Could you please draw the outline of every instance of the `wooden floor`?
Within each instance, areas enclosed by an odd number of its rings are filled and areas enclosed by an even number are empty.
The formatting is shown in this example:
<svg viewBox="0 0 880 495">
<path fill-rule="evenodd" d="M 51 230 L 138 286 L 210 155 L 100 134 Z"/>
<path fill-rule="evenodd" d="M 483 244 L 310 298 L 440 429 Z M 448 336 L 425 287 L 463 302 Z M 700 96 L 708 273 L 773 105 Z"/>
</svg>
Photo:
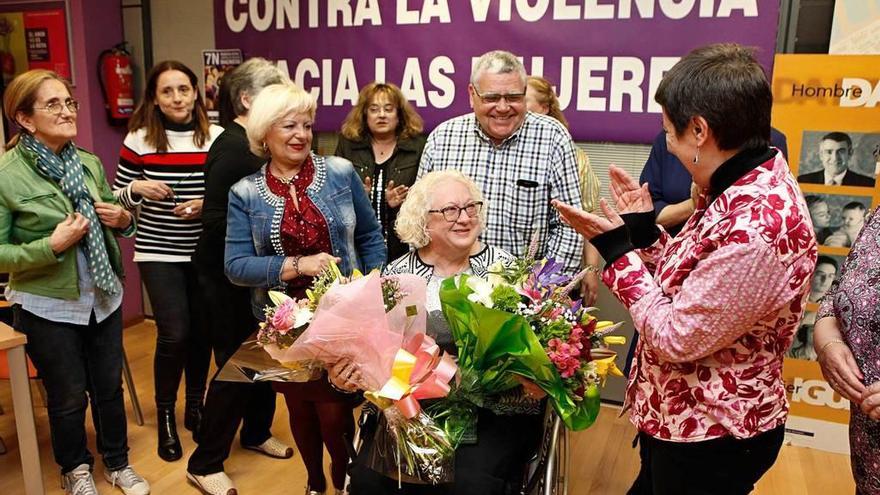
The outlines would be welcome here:
<svg viewBox="0 0 880 495">
<path fill-rule="evenodd" d="M 148 322 L 126 329 L 125 344 L 146 419 L 145 426 L 139 427 L 135 424 L 128 399 L 130 462 L 152 485 L 154 494 L 198 494 L 185 480 L 186 459 L 194 447 L 191 437 L 181 430 L 185 457 L 174 463 L 163 462 L 156 456 L 156 421 L 153 394 L 152 362 L 155 339 L 155 327 Z M 572 457 L 570 493 L 574 495 L 624 494 L 638 470 L 638 455 L 630 446 L 635 430 L 626 419 L 617 417 L 618 409 L 604 407 L 596 424 L 590 429 L 572 436 Z M 804 494 L 809 495 L 850 494 L 855 492 L 847 457 L 798 447 L 784 446 L 775 465 L 758 484 L 755 494 L 766 495 Z M 274 460 L 240 448 L 236 442 L 226 465 L 227 472 L 236 482 L 241 495 L 301 494 L 305 485 L 305 472 L 298 455 L 288 460 Z M 0 494 L 17 494 L 23 491 L 9 383 L 0 381 L 0 403 L 7 412 L 0 417 L 0 435 L 10 450 L 0 457 Z M 57 467 L 52 457 L 46 408 L 38 406 L 35 410 L 47 494 L 62 494 Z M 274 434 L 293 446 L 292 437 L 288 426 L 286 406 L 279 396 L 274 428 Z M 98 486 L 103 494 L 113 493 L 109 484 L 98 478 Z M 94 436 L 89 418 L 90 446 L 94 453 Z M 182 412 L 178 410 L 178 423 L 182 424 Z"/>
</svg>

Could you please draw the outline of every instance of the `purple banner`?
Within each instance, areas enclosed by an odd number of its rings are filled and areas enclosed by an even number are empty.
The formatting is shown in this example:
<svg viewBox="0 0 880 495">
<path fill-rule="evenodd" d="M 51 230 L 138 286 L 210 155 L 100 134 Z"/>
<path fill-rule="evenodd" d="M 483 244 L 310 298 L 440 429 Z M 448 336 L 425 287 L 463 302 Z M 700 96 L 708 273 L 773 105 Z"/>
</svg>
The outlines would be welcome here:
<svg viewBox="0 0 880 495">
<path fill-rule="evenodd" d="M 261 56 L 284 63 L 295 82 L 316 96 L 319 106 L 316 130 L 336 131 L 356 100 L 359 88 L 376 79 L 397 83 L 424 118 L 427 132 L 446 119 L 470 112 L 467 88 L 473 58 L 489 50 L 504 49 L 521 56 L 528 73 L 543 75 L 555 84 L 573 136 L 576 140 L 650 143 L 660 129 L 660 111 L 652 96 L 663 73 L 692 48 L 715 42 L 734 42 L 759 47 L 758 57 L 770 73 L 773 64 L 779 8 L 778 1 L 738 0 L 381 0 L 214 0 L 216 48 L 240 48 L 246 57 Z"/>
</svg>

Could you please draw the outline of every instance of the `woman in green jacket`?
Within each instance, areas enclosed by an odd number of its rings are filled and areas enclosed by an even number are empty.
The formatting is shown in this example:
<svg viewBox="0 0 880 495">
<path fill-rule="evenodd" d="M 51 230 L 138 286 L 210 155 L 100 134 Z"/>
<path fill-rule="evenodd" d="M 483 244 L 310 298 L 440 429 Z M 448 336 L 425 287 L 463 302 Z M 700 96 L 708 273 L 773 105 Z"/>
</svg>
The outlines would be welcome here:
<svg viewBox="0 0 880 495">
<path fill-rule="evenodd" d="M 94 460 L 87 447 L 85 419 L 88 398 L 91 403 L 98 448 L 103 457 L 104 477 L 127 495 L 146 495 L 151 491 L 149 485 L 128 463 L 127 429 L 121 382 L 122 360 L 122 262 L 115 234 L 133 235 L 135 228 L 131 214 L 119 206 L 105 178 L 104 169 L 97 157 L 74 146 L 79 103 L 71 96 L 70 84 L 52 71 L 32 70 L 17 76 L 6 89 L 3 101 L 6 117 L 20 128 L 0 160 L 0 271 L 10 273 L 6 297 L 12 303 L 16 328 L 28 336 L 26 349 L 45 384 L 53 452 L 62 474 L 62 486 L 68 494 L 83 495 L 97 494 L 91 471 Z"/>
</svg>

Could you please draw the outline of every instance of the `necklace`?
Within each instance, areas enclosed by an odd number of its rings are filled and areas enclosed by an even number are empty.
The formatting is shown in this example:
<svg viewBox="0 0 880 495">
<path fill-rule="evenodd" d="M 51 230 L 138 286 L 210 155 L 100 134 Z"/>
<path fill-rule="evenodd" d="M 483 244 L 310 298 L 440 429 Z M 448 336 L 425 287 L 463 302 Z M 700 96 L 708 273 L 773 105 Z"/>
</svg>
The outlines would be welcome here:
<svg viewBox="0 0 880 495">
<path fill-rule="evenodd" d="M 299 178 L 299 174 L 300 170 L 297 170 L 296 174 L 290 177 L 286 177 L 277 173 L 277 170 L 273 168 L 270 168 L 270 171 L 275 178 L 285 185 L 290 185 Z"/>
<path fill-rule="evenodd" d="M 379 156 L 383 156 L 387 153 L 393 151 L 396 147 L 397 142 L 395 138 L 395 140 L 387 142 L 381 142 L 373 140 L 372 144 L 374 152 L 378 153 Z"/>
<path fill-rule="evenodd" d="M 284 177 L 273 174 L 273 178 L 274 177 L 280 182 L 285 185 L 291 185 L 294 181 L 298 179 L 298 174 L 291 177 Z"/>
</svg>

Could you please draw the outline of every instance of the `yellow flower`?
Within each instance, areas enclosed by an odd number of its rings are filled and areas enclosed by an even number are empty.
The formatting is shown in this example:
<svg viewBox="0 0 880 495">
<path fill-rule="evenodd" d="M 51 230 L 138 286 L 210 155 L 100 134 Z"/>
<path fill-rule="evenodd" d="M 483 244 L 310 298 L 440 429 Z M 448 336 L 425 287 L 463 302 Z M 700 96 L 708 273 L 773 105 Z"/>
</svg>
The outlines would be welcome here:
<svg viewBox="0 0 880 495">
<path fill-rule="evenodd" d="M 602 379 L 602 385 L 604 386 L 605 379 L 609 373 L 616 376 L 624 376 L 621 370 L 617 366 L 615 361 L 616 355 L 605 358 L 592 361 L 595 366 L 596 372 Z"/>
<path fill-rule="evenodd" d="M 626 344 L 627 340 L 625 336 L 606 336 L 602 338 L 606 345 L 622 345 Z"/>
</svg>

